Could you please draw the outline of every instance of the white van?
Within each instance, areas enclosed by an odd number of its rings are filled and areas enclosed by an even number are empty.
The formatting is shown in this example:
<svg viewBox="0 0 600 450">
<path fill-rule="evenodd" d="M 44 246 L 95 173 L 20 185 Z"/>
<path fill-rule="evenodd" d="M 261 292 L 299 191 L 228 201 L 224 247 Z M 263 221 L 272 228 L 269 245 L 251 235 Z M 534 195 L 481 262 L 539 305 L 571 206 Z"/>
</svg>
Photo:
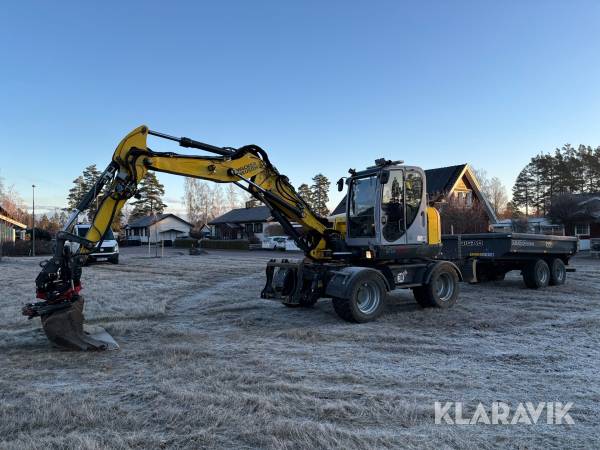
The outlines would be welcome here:
<svg viewBox="0 0 600 450">
<path fill-rule="evenodd" d="M 109 228 L 106 232 L 99 251 L 89 254 L 87 262 L 98 261 L 108 261 L 114 264 L 119 264 L 119 248 L 118 243 L 115 238 L 112 229 Z M 90 228 L 90 224 L 76 224 L 74 231 L 79 237 L 85 237 Z M 73 253 L 79 249 L 80 243 L 68 242 L 69 247 Z"/>
</svg>

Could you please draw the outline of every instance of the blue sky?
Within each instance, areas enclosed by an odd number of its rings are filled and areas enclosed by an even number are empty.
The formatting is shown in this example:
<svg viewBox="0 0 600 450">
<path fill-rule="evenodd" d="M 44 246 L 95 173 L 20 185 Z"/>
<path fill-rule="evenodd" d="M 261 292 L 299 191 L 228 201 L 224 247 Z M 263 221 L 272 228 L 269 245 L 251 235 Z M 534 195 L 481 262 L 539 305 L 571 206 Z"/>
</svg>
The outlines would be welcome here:
<svg viewBox="0 0 600 450">
<path fill-rule="evenodd" d="M 267 149 L 274 164 L 297 185 L 321 171 L 333 182 L 351 168 L 362 168 L 382 156 L 429 168 L 466 162 L 502 179 L 508 188 L 530 156 L 566 143 L 600 145 L 600 1 L 372 1 L 288 2 L 259 0 L 250 2 L 4 2 L 0 19 L 0 175 L 30 202 L 31 183 L 38 185 L 37 205 L 64 206 L 71 181 L 91 162 L 105 168 L 117 143 L 129 130 L 143 123 L 156 130 L 228 147 L 255 143 Z M 167 189 L 166 201 L 176 212 L 182 209 L 183 178 L 159 174 Z M 150 142 L 152 149 L 174 149 Z M 340 197 L 334 188 L 332 204 Z"/>
</svg>

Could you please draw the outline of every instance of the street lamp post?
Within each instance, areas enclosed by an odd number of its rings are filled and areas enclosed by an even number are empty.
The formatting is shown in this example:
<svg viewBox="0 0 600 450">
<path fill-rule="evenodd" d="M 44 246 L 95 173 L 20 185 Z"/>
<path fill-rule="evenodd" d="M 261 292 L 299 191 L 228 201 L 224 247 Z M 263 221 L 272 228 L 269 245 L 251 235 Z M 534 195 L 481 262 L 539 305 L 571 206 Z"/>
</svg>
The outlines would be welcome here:
<svg viewBox="0 0 600 450">
<path fill-rule="evenodd" d="M 32 187 L 32 256 L 35 256 L 35 188 L 35 184 L 33 184 Z"/>
</svg>

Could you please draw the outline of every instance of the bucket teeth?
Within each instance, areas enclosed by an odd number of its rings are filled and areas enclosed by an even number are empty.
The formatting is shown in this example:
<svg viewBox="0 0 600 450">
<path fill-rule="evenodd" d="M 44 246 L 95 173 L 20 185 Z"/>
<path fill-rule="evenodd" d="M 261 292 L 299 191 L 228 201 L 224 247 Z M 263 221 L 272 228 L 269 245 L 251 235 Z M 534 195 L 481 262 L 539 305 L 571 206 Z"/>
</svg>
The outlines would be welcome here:
<svg viewBox="0 0 600 450">
<path fill-rule="evenodd" d="M 47 314 L 41 315 L 42 326 L 47 337 L 50 341 L 59 346 L 77 350 L 92 351 L 107 350 L 107 343 L 101 341 L 93 338 L 86 334 L 83 328 L 84 318 L 83 314 L 84 300 L 81 295 L 77 300 L 72 302 L 70 307 L 66 308 Z"/>
</svg>

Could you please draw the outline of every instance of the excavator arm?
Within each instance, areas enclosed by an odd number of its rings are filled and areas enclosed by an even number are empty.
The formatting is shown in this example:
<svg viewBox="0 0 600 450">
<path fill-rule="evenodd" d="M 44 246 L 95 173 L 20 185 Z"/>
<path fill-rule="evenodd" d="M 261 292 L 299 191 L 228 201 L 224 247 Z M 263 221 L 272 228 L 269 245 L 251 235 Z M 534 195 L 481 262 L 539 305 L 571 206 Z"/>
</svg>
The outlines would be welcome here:
<svg viewBox="0 0 600 450">
<path fill-rule="evenodd" d="M 296 192 L 286 176 L 280 174 L 270 161 L 265 151 L 258 146 L 250 145 L 236 149 L 219 147 L 186 138 L 180 138 L 153 131 L 145 126 L 140 126 L 128 134 L 117 146 L 111 162 L 94 186 L 84 197 L 70 215 L 62 231 L 58 233 L 53 258 L 42 264 L 42 270 L 36 279 L 37 297 L 43 301 L 26 305 L 22 313 L 30 318 L 40 315 L 47 336 L 53 341 L 63 345 L 87 349 L 102 348 L 102 344 L 91 340 L 83 332 L 83 299 L 79 293 L 81 289 L 81 266 L 85 256 L 101 245 L 103 237 L 113 221 L 128 200 L 136 194 L 137 186 L 149 170 L 208 180 L 220 183 L 232 183 L 246 191 L 269 207 L 273 216 L 311 260 L 320 261 L 330 260 L 342 241 L 337 231 L 327 227 Z M 212 153 L 218 156 L 186 155 L 169 152 L 156 152 L 147 147 L 148 135 L 177 142 L 183 147 L 192 148 Z M 105 192 L 86 236 L 82 238 L 71 233 L 79 214 L 91 206 L 98 193 Z M 65 245 L 66 241 L 79 242 L 80 246 L 77 254 L 71 254 L 70 247 Z M 299 224 L 303 232 L 298 232 L 291 222 Z"/>
</svg>

